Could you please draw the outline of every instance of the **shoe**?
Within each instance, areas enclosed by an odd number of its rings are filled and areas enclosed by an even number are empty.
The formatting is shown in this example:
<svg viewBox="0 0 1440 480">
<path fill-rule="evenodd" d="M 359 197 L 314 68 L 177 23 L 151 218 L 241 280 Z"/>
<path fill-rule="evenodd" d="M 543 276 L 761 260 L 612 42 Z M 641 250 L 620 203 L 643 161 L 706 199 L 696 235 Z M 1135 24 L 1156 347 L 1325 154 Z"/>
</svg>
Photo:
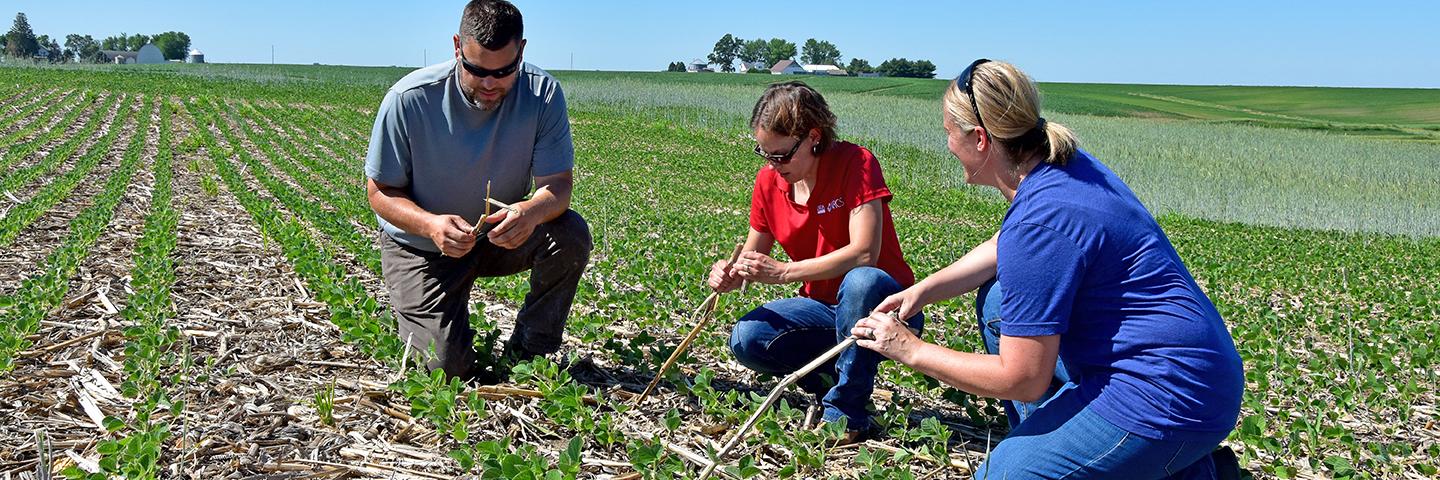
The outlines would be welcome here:
<svg viewBox="0 0 1440 480">
<path fill-rule="evenodd" d="M 1217 480 L 1239 480 L 1243 478 L 1242 471 L 1235 453 L 1230 447 L 1221 445 L 1210 454 L 1211 459 L 1214 465 L 1216 473 Z"/>
<path fill-rule="evenodd" d="M 507 367 L 523 362 L 530 361 L 542 354 L 526 350 L 518 341 L 507 341 L 503 347 L 500 364 Z"/>
<path fill-rule="evenodd" d="M 857 430 L 847 430 L 830 446 L 831 448 L 850 445 L 862 442 L 871 438 L 871 428 Z M 813 428 L 817 432 L 823 430 L 829 422 L 822 420 Z"/>
<path fill-rule="evenodd" d="M 467 379 L 468 381 L 481 385 L 497 385 L 508 381 L 508 372 L 503 372 L 498 368 L 481 368 L 477 365 L 471 372 Z"/>
<path fill-rule="evenodd" d="M 466 381 L 475 383 L 481 385 L 494 385 L 504 383 L 508 380 L 509 373 L 508 368 L 492 359 L 488 358 L 477 358 L 471 367 L 467 375 L 462 378 Z"/>
<path fill-rule="evenodd" d="M 840 447 L 859 443 L 867 439 L 865 432 L 859 431 L 847 431 L 830 447 Z"/>
</svg>

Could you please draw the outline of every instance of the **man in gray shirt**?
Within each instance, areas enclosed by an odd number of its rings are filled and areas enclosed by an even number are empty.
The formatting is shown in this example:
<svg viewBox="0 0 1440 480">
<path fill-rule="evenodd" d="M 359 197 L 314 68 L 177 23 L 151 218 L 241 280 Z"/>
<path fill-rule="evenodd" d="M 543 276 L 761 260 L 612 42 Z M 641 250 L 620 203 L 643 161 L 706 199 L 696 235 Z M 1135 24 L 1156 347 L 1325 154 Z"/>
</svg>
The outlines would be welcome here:
<svg viewBox="0 0 1440 480">
<path fill-rule="evenodd" d="M 454 36 L 455 59 L 410 72 L 388 91 L 378 110 L 367 155 L 366 167 L 368 199 L 379 220 L 382 268 L 402 340 L 427 360 L 427 366 L 466 379 L 482 374 L 473 348 L 475 332 L 469 324 L 468 298 L 477 277 L 509 276 L 530 269 L 530 289 L 504 351 L 509 360 L 521 359 L 558 350 L 569 311 L 592 246 L 588 224 L 569 207 L 573 183 L 574 151 L 564 97 L 558 82 L 546 72 L 523 62 L 524 44 L 522 14 L 505 0 L 473 0 L 464 7 L 459 34 Z M 488 182 L 491 197 L 514 207 L 484 217 Z"/>
</svg>

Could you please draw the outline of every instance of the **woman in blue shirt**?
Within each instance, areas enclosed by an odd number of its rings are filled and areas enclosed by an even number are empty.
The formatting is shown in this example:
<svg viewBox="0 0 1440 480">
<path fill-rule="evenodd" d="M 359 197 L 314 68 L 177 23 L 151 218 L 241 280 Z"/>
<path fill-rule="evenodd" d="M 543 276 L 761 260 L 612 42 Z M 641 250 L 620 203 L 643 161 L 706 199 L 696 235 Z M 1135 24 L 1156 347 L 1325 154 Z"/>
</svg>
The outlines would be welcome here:
<svg viewBox="0 0 1440 480">
<path fill-rule="evenodd" d="M 1194 280 L 1159 225 L 1131 191 L 1109 168 L 1081 149 L 1071 130 L 1040 118 L 1040 96 L 1033 81 L 1011 64 L 981 59 L 970 66 L 948 87 L 943 99 L 949 150 L 963 163 L 967 183 L 996 187 L 1010 203 L 998 233 L 951 265 L 886 300 L 852 330 L 864 346 L 969 393 L 1004 399 L 1012 430 L 977 471 L 976 478 L 1216 478 L 1211 453 L 1235 426 L 1244 385 L 1243 369 L 1231 337 L 1215 307 Z M 908 318 L 926 305 L 978 289 L 977 310 L 988 354 L 967 353 L 924 342 L 890 318 Z"/>
</svg>

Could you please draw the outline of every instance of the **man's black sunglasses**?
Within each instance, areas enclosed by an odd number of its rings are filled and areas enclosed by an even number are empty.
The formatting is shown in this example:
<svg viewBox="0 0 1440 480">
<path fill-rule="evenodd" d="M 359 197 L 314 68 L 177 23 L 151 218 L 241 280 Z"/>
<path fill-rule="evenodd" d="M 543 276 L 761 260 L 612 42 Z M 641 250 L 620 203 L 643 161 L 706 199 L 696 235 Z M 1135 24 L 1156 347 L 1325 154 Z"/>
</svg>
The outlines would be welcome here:
<svg viewBox="0 0 1440 480">
<path fill-rule="evenodd" d="M 797 138 L 796 143 L 791 148 L 788 153 L 782 154 L 771 154 L 764 151 L 758 142 L 754 149 L 755 154 L 763 158 L 767 161 L 779 165 L 784 165 L 790 162 L 804 139 L 803 138 Z"/>
<path fill-rule="evenodd" d="M 514 60 L 509 64 L 498 69 L 487 69 L 474 64 L 468 61 L 465 57 L 462 50 L 460 59 L 463 68 L 473 75 L 481 78 L 488 77 L 492 77 L 498 79 L 507 77 L 515 73 L 519 68 L 523 51 L 518 51 Z"/>
<path fill-rule="evenodd" d="M 989 130 L 985 126 L 983 122 L 974 93 L 973 84 L 973 78 L 975 69 L 980 65 L 989 62 L 989 59 L 981 58 L 973 62 L 956 77 L 956 81 L 959 86 L 968 96 L 980 128 L 984 130 L 986 135 L 989 136 Z"/>
</svg>

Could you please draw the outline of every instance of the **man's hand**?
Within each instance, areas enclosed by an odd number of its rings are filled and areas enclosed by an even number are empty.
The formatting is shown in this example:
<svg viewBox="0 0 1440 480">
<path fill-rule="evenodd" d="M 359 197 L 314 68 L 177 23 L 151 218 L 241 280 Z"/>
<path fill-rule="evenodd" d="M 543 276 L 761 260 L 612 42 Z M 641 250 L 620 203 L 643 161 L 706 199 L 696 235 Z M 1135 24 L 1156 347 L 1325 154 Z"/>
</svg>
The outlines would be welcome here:
<svg viewBox="0 0 1440 480">
<path fill-rule="evenodd" d="M 741 278 L 754 282 L 770 284 L 781 284 L 788 283 L 786 276 L 788 269 L 787 265 L 765 254 L 753 251 L 747 251 L 742 254 L 734 269 Z"/>
<path fill-rule="evenodd" d="M 741 278 L 737 275 L 732 265 L 726 260 L 719 260 L 713 265 L 707 284 L 714 290 L 721 293 L 728 292 L 740 287 L 743 283 Z"/>
<path fill-rule="evenodd" d="M 472 250 L 478 237 L 471 234 L 472 225 L 462 218 L 456 215 L 445 214 L 432 216 L 427 223 L 427 236 L 440 250 L 443 255 L 457 258 L 462 257 Z"/>
<path fill-rule="evenodd" d="M 523 208 L 518 203 L 511 206 L 515 210 L 503 209 L 483 219 L 484 223 L 499 223 L 487 233 L 487 237 L 492 244 L 508 249 L 514 249 L 523 245 L 534 232 L 537 224 L 531 217 L 526 215 Z"/>
</svg>

